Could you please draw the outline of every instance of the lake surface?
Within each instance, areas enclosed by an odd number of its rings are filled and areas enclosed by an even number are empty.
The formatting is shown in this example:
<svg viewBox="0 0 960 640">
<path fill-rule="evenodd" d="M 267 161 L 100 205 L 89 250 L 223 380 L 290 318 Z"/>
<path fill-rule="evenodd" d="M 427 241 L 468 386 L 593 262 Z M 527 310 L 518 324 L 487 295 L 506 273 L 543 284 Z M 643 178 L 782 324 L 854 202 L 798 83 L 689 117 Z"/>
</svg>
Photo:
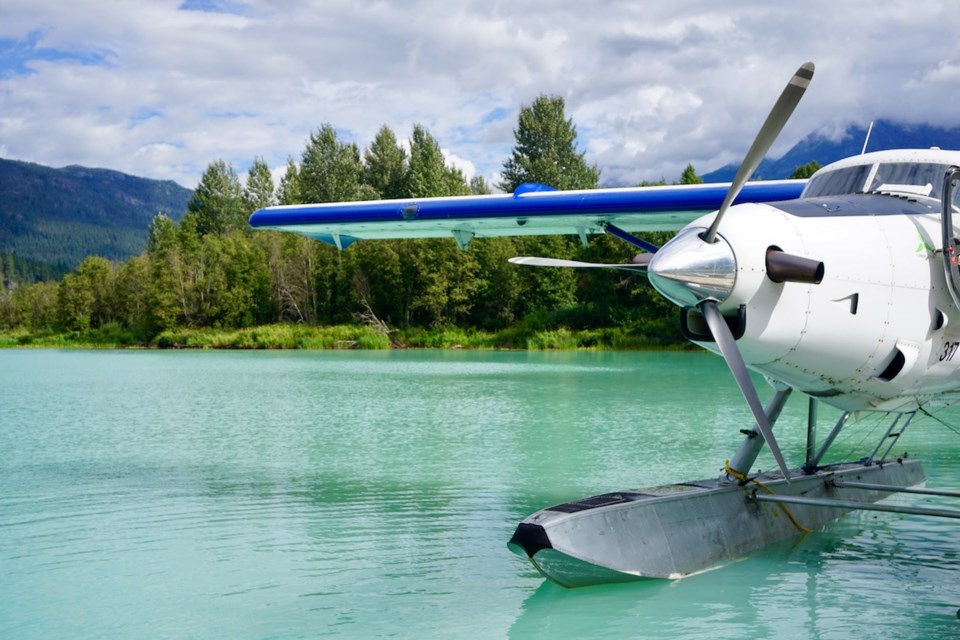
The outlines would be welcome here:
<svg viewBox="0 0 960 640">
<path fill-rule="evenodd" d="M 708 354 L 416 352 L 183 352 L 0 350 L 0 638 L 591 638 L 746 638 L 960 638 L 960 522 L 876 513 L 850 515 L 821 531 L 780 544 L 727 567 L 690 578 L 568 590 L 553 585 L 505 547 L 518 521 L 542 507 L 603 492 L 712 477 L 735 450 L 749 418 L 720 358 Z M 929 486 L 960 488 L 960 410 L 916 419 L 896 448 L 925 459 Z M 789 462 L 800 463 L 805 439 L 805 398 L 792 398 L 776 430 Z M 831 460 L 868 454 L 886 426 L 866 414 L 839 438 Z M 828 431 L 837 413 L 821 408 L 821 433 Z M 897 498 L 899 502 L 945 505 L 937 500 Z M 774 466 L 765 452 L 758 466 Z"/>
</svg>

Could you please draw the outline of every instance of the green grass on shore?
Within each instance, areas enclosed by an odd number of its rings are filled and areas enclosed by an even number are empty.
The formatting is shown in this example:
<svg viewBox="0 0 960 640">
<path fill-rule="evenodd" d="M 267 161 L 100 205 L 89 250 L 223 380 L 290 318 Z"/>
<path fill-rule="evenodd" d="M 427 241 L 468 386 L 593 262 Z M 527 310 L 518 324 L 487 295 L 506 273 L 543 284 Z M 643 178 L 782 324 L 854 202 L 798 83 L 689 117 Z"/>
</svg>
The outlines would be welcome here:
<svg viewBox="0 0 960 640">
<path fill-rule="evenodd" d="M 428 329 L 415 328 L 395 331 L 387 336 L 370 327 L 358 325 L 318 326 L 275 324 L 236 330 L 202 329 L 179 329 L 165 331 L 150 339 L 140 337 L 116 324 L 111 324 L 104 327 L 80 332 L 34 332 L 18 329 L 0 332 L 0 348 L 160 348 L 217 349 L 379 349 L 402 348 L 549 350 L 642 350 L 680 348 L 684 345 L 665 345 L 617 328 L 574 330 L 564 328 L 540 330 L 517 326 L 494 333 L 452 327 Z"/>
</svg>

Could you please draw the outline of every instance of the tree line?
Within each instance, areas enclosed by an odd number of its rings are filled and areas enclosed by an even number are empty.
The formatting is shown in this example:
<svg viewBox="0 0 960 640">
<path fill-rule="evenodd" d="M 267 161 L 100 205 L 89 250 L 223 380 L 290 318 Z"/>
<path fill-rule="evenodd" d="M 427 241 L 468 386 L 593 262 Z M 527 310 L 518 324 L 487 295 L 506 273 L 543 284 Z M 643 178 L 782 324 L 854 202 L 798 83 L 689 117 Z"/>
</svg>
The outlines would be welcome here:
<svg viewBox="0 0 960 640">
<path fill-rule="evenodd" d="M 299 159 L 291 158 L 276 190 L 268 164 L 256 157 L 243 184 L 232 166 L 219 159 L 207 167 L 180 223 L 160 213 L 151 221 L 146 251 L 120 264 L 92 255 L 58 282 L 39 282 L 0 292 L 0 328 L 74 332 L 110 328 L 146 344 L 166 330 L 204 327 L 232 329 L 275 323 L 319 325 L 365 322 L 401 329 L 454 326 L 494 332 L 519 323 L 534 329 L 616 327 L 646 336 L 653 345 L 679 341 L 673 307 L 651 291 L 644 278 L 612 272 L 520 268 L 506 261 L 514 255 L 539 255 L 597 262 L 628 262 L 635 250 L 610 236 L 595 236 L 585 248 L 574 236 L 510 237 L 473 240 L 469 251 L 461 251 L 452 238 L 362 241 L 343 251 L 296 234 L 250 229 L 246 220 L 254 210 L 271 205 L 478 194 L 491 192 L 483 177 L 467 180 L 463 172 L 447 163 L 436 140 L 423 126 L 415 125 L 407 147 L 384 125 L 366 150 L 340 139 L 334 127 L 326 123 L 311 134 Z M 597 188 L 600 170 L 587 164 L 576 144 L 576 127 L 564 114 L 564 100 L 556 96 L 541 96 L 520 111 L 514 150 L 504 163 L 500 188 L 508 193 L 524 182 L 537 182 L 563 189 Z M 683 182 L 700 181 L 691 165 L 682 177 Z M 661 244 L 667 237 L 652 237 Z"/>
</svg>

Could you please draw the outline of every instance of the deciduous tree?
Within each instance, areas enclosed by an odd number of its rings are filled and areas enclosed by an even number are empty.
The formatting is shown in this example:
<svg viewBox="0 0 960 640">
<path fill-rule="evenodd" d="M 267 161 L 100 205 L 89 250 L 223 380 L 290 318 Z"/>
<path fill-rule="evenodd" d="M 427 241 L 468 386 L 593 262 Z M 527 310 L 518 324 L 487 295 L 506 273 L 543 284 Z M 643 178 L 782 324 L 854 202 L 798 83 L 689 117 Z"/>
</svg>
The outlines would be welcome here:
<svg viewBox="0 0 960 640">
<path fill-rule="evenodd" d="M 70 330 L 82 330 L 99 327 L 115 319 L 114 315 L 114 294 L 113 269 L 111 263 L 102 257 L 90 256 L 83 260 L 74 272 L 66 275 L 60 284 L 58 295 L 58 317 L 61 327 Z"/>
<path fill-rule="evenodd" d="M 491 194 L 492 190 L 489 184 L 483 176 L 478 175 L 471 178 L 469 184 L 470 190 L 473 195 L 484 195 Z"/>
<path fill-rule="evenodd" d="M 790 179 L 805 179 L 809 178 L 821 168 L 820 162 L 812 161 L 804 165 L 796 167 L 790 176 Z"/>
</svg>

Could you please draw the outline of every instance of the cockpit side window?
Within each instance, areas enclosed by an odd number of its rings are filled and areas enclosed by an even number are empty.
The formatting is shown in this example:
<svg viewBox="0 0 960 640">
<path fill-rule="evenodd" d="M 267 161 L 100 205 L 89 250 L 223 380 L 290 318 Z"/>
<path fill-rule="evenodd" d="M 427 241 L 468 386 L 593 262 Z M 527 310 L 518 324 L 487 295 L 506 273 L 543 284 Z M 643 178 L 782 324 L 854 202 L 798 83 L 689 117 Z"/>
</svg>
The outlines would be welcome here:
<svg viewBox="0 0 960 640">
<path fill-rule="evenodd" d="M 866 180 L 871 166 L 866 164 L 822 173 L 812 178 L 805 188 L 802 197 L 820 197 L 836 195 L 843 195 L 863 192 Z"/>
<path fill-rule="evenodd" d="M 934 163 L 881 163 L 867 191 L 882 191 L 895 192 L 902 191 L 930 197 L 938 198 L 942 188 L 943 178 L 948 166 Z"/>
</svg>

